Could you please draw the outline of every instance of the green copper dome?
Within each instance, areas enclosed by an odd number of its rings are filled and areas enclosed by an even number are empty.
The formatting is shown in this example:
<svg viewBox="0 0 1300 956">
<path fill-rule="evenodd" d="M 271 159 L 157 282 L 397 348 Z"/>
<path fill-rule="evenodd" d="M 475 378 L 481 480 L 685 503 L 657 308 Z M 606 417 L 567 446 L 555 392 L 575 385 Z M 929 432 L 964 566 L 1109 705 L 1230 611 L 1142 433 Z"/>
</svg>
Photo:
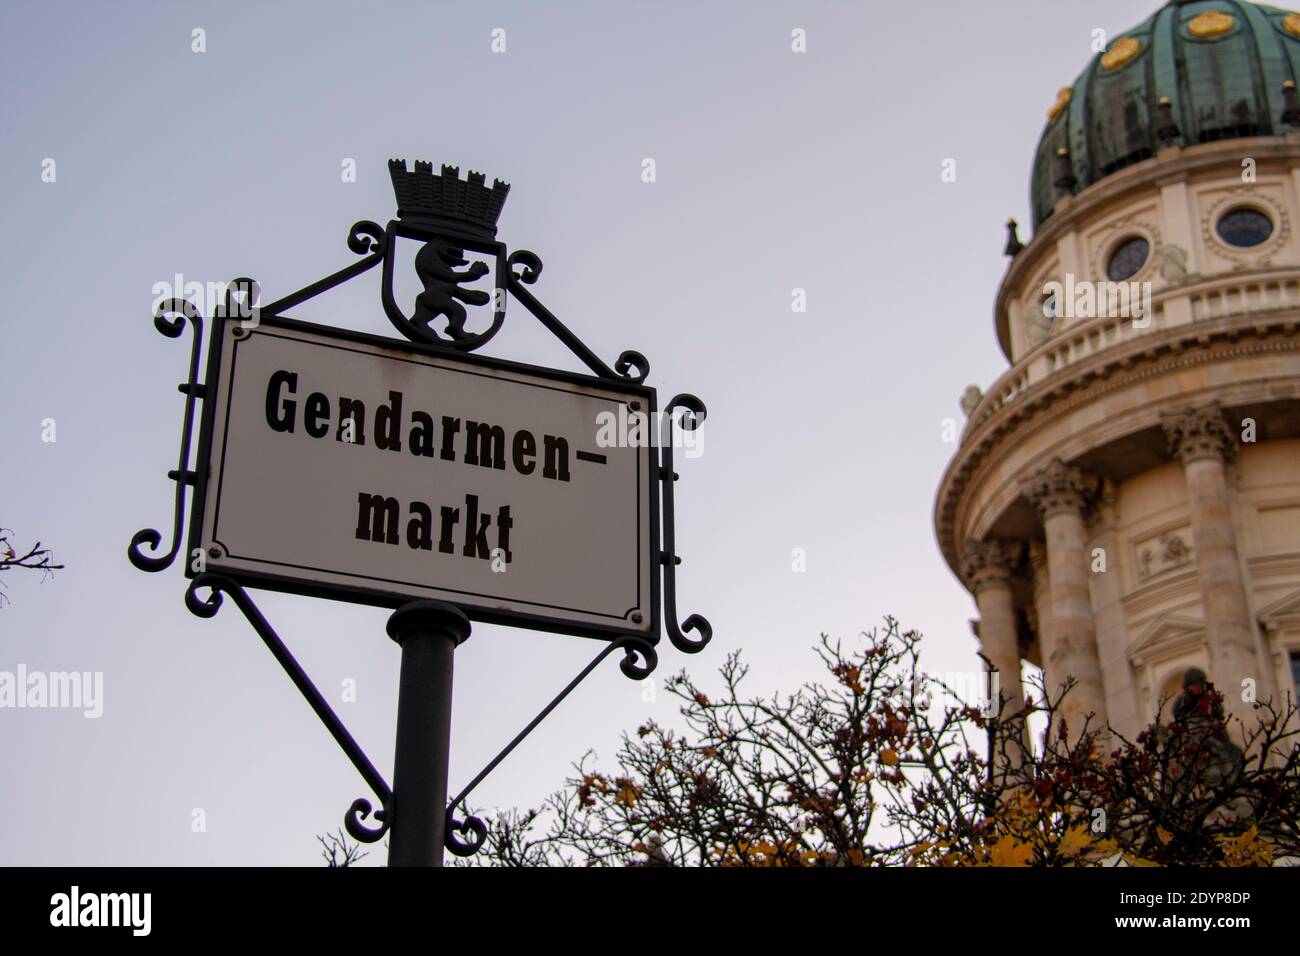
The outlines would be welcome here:
<svg viewBox="0 0 1300 956">
<path fill-rule="evenodd" d="M 1096 55 L 1070 88 L 1061 89 L 1037 148 L 1031 186 L 1031 203 L 1035 229 L 1050 216 L 1059 195 L 1079 192 L 1117 170 L 1150 157 L 1164 145 L 1190 146 L 1219 139 L 1276 134 L 1300 128 L 1300 103 L 1292 86 L 1300 75 L 1300 15 L 1273 7 L 1233 0 L 1173 0 L 1135 28 L 1111 39 L 1106 51 Z"/>
</svg>

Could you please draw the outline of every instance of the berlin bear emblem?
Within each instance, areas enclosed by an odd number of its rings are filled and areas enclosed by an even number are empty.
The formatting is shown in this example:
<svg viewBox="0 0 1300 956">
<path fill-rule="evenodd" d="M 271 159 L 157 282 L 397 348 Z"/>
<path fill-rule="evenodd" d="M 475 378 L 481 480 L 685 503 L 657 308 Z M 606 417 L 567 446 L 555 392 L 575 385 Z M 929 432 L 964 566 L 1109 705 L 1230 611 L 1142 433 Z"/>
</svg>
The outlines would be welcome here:
<svg viewBox="0 0 1300 956">
<path fill-rule="evenodd" d="M 490 187 L 481 173 L 471 172 L 462 180 L 457 167 L 443 165 L 437 174 L 429 162 L 417 161 L 409 171 L 404 160 L 389 160 L 389 168 L 398 205 L 397 218 L 385 229 L 382 293 L 384 310 L 397 330 L 410 340 L 467 352 L 479 348 L 494 336 L 504 322 L 508 267 L 506 246 L 496 239 L 496 223 L 509 191 L 509 184 L 495 179 Z M 413 266 L 424 290 L 416 296 L 414 315 L 406 315 L 398 304 L 394 292 L 395 252 L 398 238 L 421 242 Z M 479 307 L 491 305 L 491 324 L 480 332 L 467 329 L 467 306 Z M 495 293 L 466 287 L 495 271 Z M 435 320 L 446 319 L 446 329 L 435 326 Z M 466 258 L 467 252 L 482 257 L 474 262 Z"/>
<path fill-rule="evenodd" d="M 464 325 L 468 315 L 462 302 L 476 306 L 486 305 L 492 297 L 485 291 L 462 288 L 461 283 L 472 282 L 488 274 L 489 268 L 483 261 L 475 261 L 464 271 L 456 272 L 456 267 L 467 265 L 463 248 L 444 238 L 436 238 L 424 244 L 415 257 L 415 270 L 425 290 L 417 296 L 412 323 L 428 331 L 431 321 L 445 315 L 447 322 L 446 334 L 458 341 L 469 337 Z"/>
</svg>

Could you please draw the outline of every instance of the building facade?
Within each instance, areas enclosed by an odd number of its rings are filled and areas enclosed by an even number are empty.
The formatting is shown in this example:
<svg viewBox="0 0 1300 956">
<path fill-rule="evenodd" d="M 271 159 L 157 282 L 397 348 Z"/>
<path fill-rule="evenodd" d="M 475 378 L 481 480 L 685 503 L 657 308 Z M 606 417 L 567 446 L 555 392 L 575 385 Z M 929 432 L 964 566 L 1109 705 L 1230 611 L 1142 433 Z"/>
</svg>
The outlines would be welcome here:
<svg viewBox="0 0 1300 956">
<path fill-rule="evenodd" d="M 1031 174 L 1032 238 L 1023 246 L 1009 223 L 1008 262 L 994 305 L 995 331 L 1010 368 L 984 391 L 972 386 L 961 401 L 968 418 L 938 491 L 934 518 L 942 554 L 975 597 L 980 649 L 999 671 L 1003 696 L 1017 702 L 1023 660 L 1042 667 L 1049 689 L 1075 679 L 1063 713 L 1073 729 L 1088 715 L 1130 736 L 1154 719 L 1162 699 L 1172 699 L 1188 666 L 1201 666 L 1224 695 L 1228 712 L 1254 723 L 1251 700 L 1295 693 L 1300 664 L 1300 156 L 1300 14 L 1244 1 L 1171 2 L 1108 45 L 1052 103 Z"/>
</svg>

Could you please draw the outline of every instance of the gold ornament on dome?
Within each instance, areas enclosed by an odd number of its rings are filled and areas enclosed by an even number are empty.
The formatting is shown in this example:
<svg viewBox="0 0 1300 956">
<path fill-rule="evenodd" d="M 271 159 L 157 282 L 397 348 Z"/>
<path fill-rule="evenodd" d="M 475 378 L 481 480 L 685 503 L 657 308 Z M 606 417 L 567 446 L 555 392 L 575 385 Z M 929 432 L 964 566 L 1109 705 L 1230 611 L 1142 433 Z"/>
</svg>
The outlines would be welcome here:
<svg viewBox="0 0 1300 956">
<path fill-rule="evenodd" d="M 1112 45 L 1101 57 L 1101 66 L 1107 70 L 1115 70 L 1132 60 L 1141 51 L 1141 44 L 1137 39 L 1130 37 L 1124 37 Z"/>
<path fill-rule="evenodd" d="M 1207 38 L 1221 35 L 1230 31 L 1235 26 L 1235 19 L 1231 14 L 1215 11 L 1210 11 L 1198 15 L 1189 21 L 1187 25 L 1188 32 L 1193 36 L 1200 38 Z"/>
<path fill-rule="evenodd" d="M 1063 87 L 1059 89 L 1055 102 L 1050 106 L 1047 114 L 1050 121 L 1053 120 L 1064 111 L 1071 99 L 1072 91 L 1071 87 Z"/>
<path fill-rule="evenodd" d="M 1293 35 L 1300 36 L 1300 14 L 1292 13 L 1286 16 L 1282 22 L 1283 27 Z"/>
</svg>

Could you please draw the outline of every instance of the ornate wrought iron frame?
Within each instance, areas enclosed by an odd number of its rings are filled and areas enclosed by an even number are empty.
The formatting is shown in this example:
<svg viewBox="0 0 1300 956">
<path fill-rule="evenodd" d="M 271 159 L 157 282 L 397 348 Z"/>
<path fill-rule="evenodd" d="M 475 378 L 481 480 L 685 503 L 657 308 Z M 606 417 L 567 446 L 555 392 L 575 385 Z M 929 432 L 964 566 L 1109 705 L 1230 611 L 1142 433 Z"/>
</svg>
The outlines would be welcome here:
<svg viewBox="0 0 1300 956">
<path fill-rule="evenodd" d="M 495 255 L 499 283 L 504 262 L 506 293 L 493 308 L 493 324 L 486 332 L 456 340 L 421 334 L 394 305 L 391 309 L 393 245 L 397 237 L 428 238 L 428 233 L 393 220 L 386 229 L 367 219 L 353 225 L 346 240 L 350 250 L 363 258 L 265 306 L 257 306 L 261 287 L 245 276 L 230 282 L 223 302 L 214 309 L 212 339 L 215 344 L 223 320 L 257 309 L 259 317 L 294 322 L 285 312 L 382 264 L 384 309 L 395 326 L 422 351 L 464 356 L 493 338 L 503 325 L 508 298 L 512 296 L 567 347 L 599 380 L 641 387 L 650 367 L 642 353 L 624 350 L 610 368 L 527 289 L 539 279 L 543 264 L 536 254 L 522 249 L 507 255 L 504 243 L 465 243 L 470 248 Z M 367 798 L 354 799 L 343 819 L 349 835 L 361 842 L 377 842 L 393 825 L 392 790 L 245 590 L 238 575 L 195 571 L 188 560 L 185 573 L 192 578 L 185 595 L 186 608 L 201 618 L 214 617 L 228 594 L 304 697 L 378 799 L 379 809 Z M 193 331 L 187 380 L 177 387 L 185 398 L 178 464 L 167 476 L 175 483 L 172 533 L 169 548 L 162 553 L 162 534 L 151 527 L 138 531 L 127 548 L 128 560 L 141 571 L 160 572 L 174 564 L 184 537 L 186 488 L 194 488 L 189 544 L 196 546 L 201 518 L 203 480 L 192 460 L 194 424 L 201 401 L 204 413 L 196 462 L 207 464 L 210 439 L 211 384 L 215 370 L 216 348 L 210 346 L 205 381 L 199 380 L 204 321 L 197 307 L 186 299 L 170 299 L 159 304 L 153 318 L 155 328 L 167 338 L 180 339 L 188 322 Z M 662 613 L 670 642 L 683 653 L 700 652 L 712 638 L 712 625 L 697 613 L 678 623 L 676 584 L 677 555 L 675 537 L 673 429 L 695 430 L 708 416 L 704 403 L 691 394 L 678 394 L 662 410 L 656 475 L 660 492 L 652 501 L 652 524 L 658 522 L 661 533 L 653 548 L 653 558 L 662 568 L 662 590 L 657 589 L 654 614 Z M 471 856 L 485 843 L 487 826 L 477 817 L 455 818 L 468 796 L 605 658 L 618 649 L 625 653 L 619 668 L 632 680 L 646 679 L 658 664 L 656 626 L 649 635 L 609 634 L 606 646 L 447 806 L 446 846 L 454 855 Z M 372 815 L 378 826 L 363 823 Z"/>
</svg>

